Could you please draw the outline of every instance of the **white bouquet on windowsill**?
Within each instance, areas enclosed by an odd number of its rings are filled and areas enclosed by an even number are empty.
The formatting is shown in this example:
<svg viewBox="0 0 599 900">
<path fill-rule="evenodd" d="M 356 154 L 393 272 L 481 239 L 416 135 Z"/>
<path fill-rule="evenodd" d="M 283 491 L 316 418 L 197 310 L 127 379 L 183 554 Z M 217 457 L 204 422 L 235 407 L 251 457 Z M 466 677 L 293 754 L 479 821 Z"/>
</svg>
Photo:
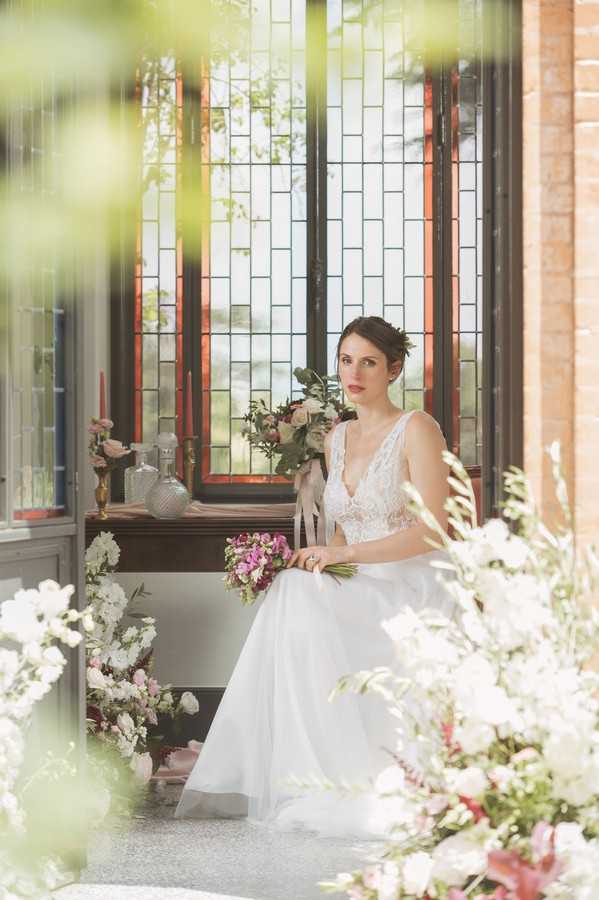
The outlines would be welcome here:
<svg viewBox="0 0 599 900">
<path fill-rule="evenodd" d="M 83 781 L 78 784 L 80 803 L 78 812 L 68 809 L 68 802 L 72 797 L 67 789 L 76 774 L 74 764 L 67 759 L 56 756 L 47 749 L 38 767 L 32 771 L 30 761 L 25 775 L 27 735 L 35 705 L 46 696 L 61 676 L 67 661 L 57 642 L 74 649 L 80 642 L 83 634 L 72 627 L 82 620 L 86 629 L 91 630 L 94 625 L 88 609 L 81 613 L 69 606 L 74 589 L 71 585 L 63 588 L 49 580 L 40 583 L 37 589 L 18 590 L 13 599 L 0 604 L 0 895 L 4 898 L 23 896 L 47 896 L 50 890 L 68 879 L 68 872 L 60 857 L 60 835 L 40 834 L 46 826 L 36 818 L 36 810 L 52 801 L 45 793 L 56 780 L 64 789 L 62 796 L 64 807 L 52 809 L 56 831 L 70 819 L 78 825 L 86 804 L 81 792 Z M 44 730 L 41 736 L 51 744 L 51 735 Z"/>
<path fill-rule="evenodd" d="M 85 558 L 87 599 L 94 615 L 94 626 L 86 641 L 87 661 L 87 717 L 88 733 L 127 761 L 135 776 L 145 783 L 159 766 L 163 741 L 160 735 L 151 736 L 151 729 L 159 724 L 159 716 L 177 717 L 196 714 L 199 708 L 197 700 L 190 692 L 184 692 L 176 703 L 170 685 L 161 686 L 152 675 L 153 661 L 152 644 L 156 636 L 155 618 L 142 616 L 140 625 L 125 625 L 122 620 L 135 600 L 146 595 L 142 583 L 129 599 L 113 577 L 121 552 L 111 533 L 101 532 L 87 549 Z"/>
<path fill-rule="evenodd" d="M 493 519 L 477 528 L 472 487 L 462 465 L 448 453 L 454 497 L 447 502 L 455 541 L 444 534 L 411 485 L 412 507 L 439 536 L 439 543 L 447 549 L 455 580 L 446 581 L 457 611 L 451 620 L 433 612 L 407 609 L 382 625 L 395 643 L 403 677 L 382 669 L 343 678 L 335 690 L 377 690 L 389 700 L 391 712 L 401 720 L 402 738 L 392 751 L 396 763 L 380 774 L 376 787 L 379 797 L 379 826 L 390 835 L 385 857 L 357 872 L 340 874 L 335 882 L 322 884 L 326 890 L 346 892 L 353 900 L 417 898 L 452 900 L 536 900 L 540 898 L 593 900 L 599 896 L 599 677 L 591 666 L 598 644 L 599 618 L 590 601 L 599 586 L 599 560 L 593 548 L 577 552 L 557 445 L 549 449 L 566 526 L 552 534 L 541 522 L 524 475 L 514 468 L 505 477 L 507 498 L 502 519 Z"/>
</svg>

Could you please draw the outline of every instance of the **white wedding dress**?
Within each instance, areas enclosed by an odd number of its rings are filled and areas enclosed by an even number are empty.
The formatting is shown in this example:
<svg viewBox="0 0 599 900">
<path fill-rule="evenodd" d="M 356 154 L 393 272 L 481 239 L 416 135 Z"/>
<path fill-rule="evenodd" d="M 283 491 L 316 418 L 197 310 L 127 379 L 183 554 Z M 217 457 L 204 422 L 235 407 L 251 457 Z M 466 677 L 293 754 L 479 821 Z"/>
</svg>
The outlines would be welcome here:
<svg viewBox="0 0 599 900">
<path fill-rule="evenodd" d="M 327 835 L 375 838 L 383 836 L 373 790 L 357 793 L 293 787 L 288 778 L 368 785 L 393 760 L 388 751 L 396 749 L 398 724 L 378 695 L 342 694 L 329 703 L 327 696 L 342 675 L 395 663 L 393 643 L 379 624 L 407 606 L 449 609 L 450 600 L 431 561 L 445 554 L 432 551 L 400 562 L 358 565 L 358 574 L 339 583 L 325 573 L 321 577 L 297 568 L 280 571 L 263 599 L 196 764 L 187 781 L 175 815 L 210 817 L 248 816 L 251 821 L 287 830 L 304 829 Z M 324 497 L 327 523 L 339 522 L 349 544 L 378 539 L 411 527 L 416 521 L 406 509 L 401 483 L 410 478 L 404 450 L 405 429 L 412 413 L 402 415 L 378 448 L 352 497 L 343 482 L 346 422 L 338 425 L 333 435 L 330 471 Z"/>
</svg>

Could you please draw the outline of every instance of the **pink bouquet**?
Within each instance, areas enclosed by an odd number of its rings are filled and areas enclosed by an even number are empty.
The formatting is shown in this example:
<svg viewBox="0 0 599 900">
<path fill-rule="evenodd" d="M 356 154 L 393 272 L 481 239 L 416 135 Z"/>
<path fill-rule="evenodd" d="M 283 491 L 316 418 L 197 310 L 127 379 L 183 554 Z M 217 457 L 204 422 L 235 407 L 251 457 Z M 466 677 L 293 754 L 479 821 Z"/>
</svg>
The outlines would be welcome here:
<svg viewBox="0 0 599 900">
<path fill-rule="evenodd" d="M 242 533 L 233 538 L 227 538 L 225 552 L 225 570 L 227 574 L 223 580 L 227 589 L 239 588 L 242 604 L 252 604 L 261 592 L 265 591 L 271 584 L 277 572 L 284 568 L 293 554 L 284 535 L 277 533 L 256 533 Z M 340 563 L 325 567 L 322 571 L 338 577 L 351 577 L 358 569 L 353 565 Z"/>
<path fill-rule="evenodd" d="M 113 426 L 112 420 L 105 418 L 97 418 L 93 417 L 88 428 L 90 437 L 88 448 L 89 460 L 97 475 L 109 472 L 116 468 L 120 460 L 131 452 L 130 448 L 124 446 L 120 441 L 110 438 L 110 432 Z"/>
</svg>

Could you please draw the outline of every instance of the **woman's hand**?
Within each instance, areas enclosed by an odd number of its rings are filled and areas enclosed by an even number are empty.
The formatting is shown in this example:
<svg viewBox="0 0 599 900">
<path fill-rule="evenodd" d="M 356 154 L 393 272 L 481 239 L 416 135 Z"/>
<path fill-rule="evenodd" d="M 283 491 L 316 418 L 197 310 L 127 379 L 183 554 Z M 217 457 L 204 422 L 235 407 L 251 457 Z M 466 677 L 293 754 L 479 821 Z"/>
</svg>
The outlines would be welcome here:
<svg viewBox="0 0 599 900">
<path fill-rule="evenodd" d="M 287 568 L 295 566 L 310 571 L 318 569 L 321 573 L 326 566 L 334 564 L 348 561 L 348 546 L 320 546 L 316 545 L 301 549 L 294 552 L 287 564 Z"/>
</svg>

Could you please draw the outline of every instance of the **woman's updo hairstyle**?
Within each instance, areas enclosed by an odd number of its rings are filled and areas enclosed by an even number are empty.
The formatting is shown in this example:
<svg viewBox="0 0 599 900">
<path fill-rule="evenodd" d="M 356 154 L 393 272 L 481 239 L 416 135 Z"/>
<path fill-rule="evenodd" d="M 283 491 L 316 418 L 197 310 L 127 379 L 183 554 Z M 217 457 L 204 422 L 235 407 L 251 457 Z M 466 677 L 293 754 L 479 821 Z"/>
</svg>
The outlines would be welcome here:
<svg viewBox="0 0 599 900">
<path fill-rule="evenodd" d="M 401 362 L 400 373 L 404 369 L 405 359 L 414 345 L 410 341 L 405 331 L 392 325 L 381 317 L 377 316 L 360 316 L 350 322 L 343 331 L 338 342 L 336 356 L 338 365 L 341 345 L 345 338 L 352 334 L 356 334 L 371 342 L 385 355 L 389 368 Z"/>
</svg>

